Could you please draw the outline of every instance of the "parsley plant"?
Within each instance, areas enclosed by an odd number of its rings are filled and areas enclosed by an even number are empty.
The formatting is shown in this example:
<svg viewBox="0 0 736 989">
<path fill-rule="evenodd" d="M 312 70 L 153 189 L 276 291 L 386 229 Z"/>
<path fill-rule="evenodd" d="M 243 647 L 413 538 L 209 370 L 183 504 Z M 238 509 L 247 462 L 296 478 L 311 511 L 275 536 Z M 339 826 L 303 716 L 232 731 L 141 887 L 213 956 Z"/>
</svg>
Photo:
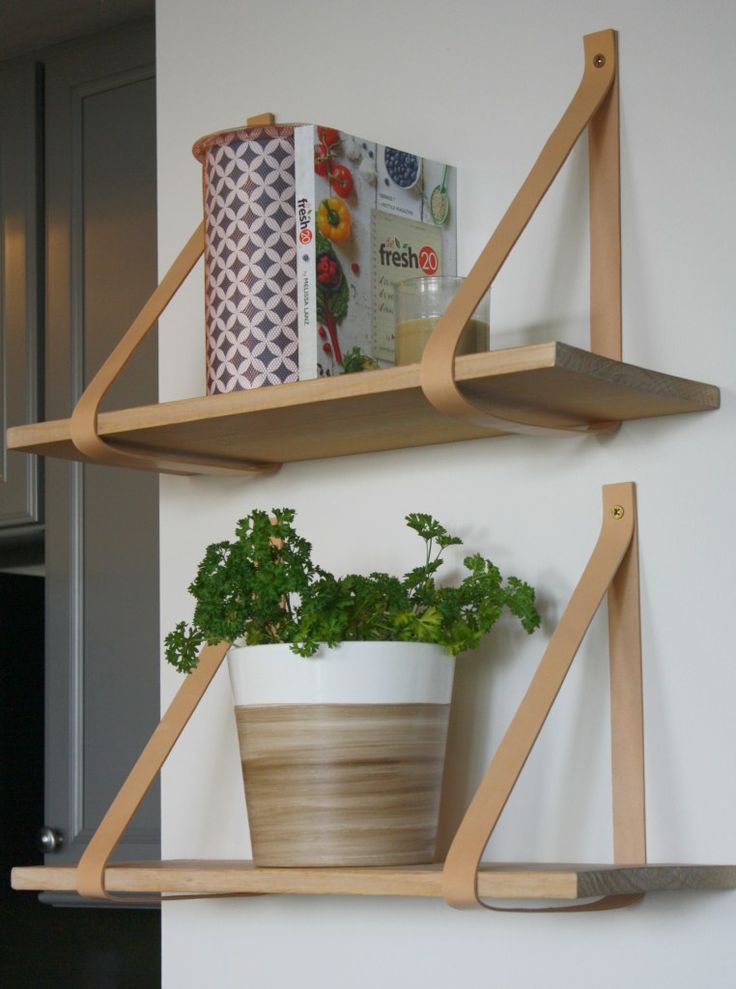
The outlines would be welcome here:
<svg viewBox="0 0 736 989">
<path fill-rule="evenodd" d="M 321 642 L 333 647 L 342 641 L 410 641 L 440 644 L 451 656 L 476 647 L 507 607 L 529 634 L 540 625 L 533 587 L 515 577 L 504 579 L 495 564 L 476 553 L 464 559 L 467 574 L 458 586 L 439 586 L 435 579 L 447 547 L 463 543 L 428 514 L 411 513 L 405 522 L 425 542 L 424 562 L 400 578 L 382 572 L 336 577 L 313 562 L 311 544 L 296 533 L 293 523 L 296 512 L 285 507 L 268 513 L 256 509 L 237 523 L 235 541 L 210 544 L 189 589 L 197 602 L 190 627 L 181 621 L 165 639 L 166 659 L 184 673 L 196 667 L 200 647 L 225 640 L 247 644 L 288 643 L 297 655 L 312 656 Z"/>
</svg>

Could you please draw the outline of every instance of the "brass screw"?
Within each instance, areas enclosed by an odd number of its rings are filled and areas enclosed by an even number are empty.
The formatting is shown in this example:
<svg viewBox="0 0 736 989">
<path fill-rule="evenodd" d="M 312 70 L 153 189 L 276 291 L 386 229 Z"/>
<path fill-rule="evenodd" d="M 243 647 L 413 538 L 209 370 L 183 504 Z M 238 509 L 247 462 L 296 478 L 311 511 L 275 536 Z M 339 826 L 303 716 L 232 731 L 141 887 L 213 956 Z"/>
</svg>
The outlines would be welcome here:
<svg viewBox="0 0 736 989">
<path fill-rule="evenodd" d="M 596 68 L 600 68 L 606 65 L 606 57 L 602 54 L 598 53 L 595 57 L 594 55 L 593 63 Z"/>
<path fill-rule="evenodd" d="M 618 504 L 613 506 L 612 511 L 612 515 L 614 519 L 620 520 L 625 514 L 623 506 Z"/>
</svg>

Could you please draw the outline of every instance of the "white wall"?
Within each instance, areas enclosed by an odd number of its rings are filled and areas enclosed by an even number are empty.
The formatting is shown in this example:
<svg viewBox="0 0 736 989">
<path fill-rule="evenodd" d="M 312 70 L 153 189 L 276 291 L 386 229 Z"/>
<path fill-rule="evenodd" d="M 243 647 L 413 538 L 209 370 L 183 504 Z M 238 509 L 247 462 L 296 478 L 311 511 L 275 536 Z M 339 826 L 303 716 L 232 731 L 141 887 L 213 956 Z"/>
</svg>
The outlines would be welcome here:
<svg viewBox="0 0 736 989">
<path fill-rule="evenodd" d="M 582 34 L 609 26 L 620 30 L 625 360 L 721 385 L 724 405 L 717 413 L 624 425 L 616 437 L 566 440 L 511 438 L 289 466 L 269 480 L 162 479 L 162 630 L 192 612 L 186 588 L 206 544 L 230 534 L 235 520 L 253 507 L 292 505 L 325 565 L 337 569 L 404 569 L 413 563 L 414 542 L 400 520 L 408 510 L 427 510 L 540 589 L 545 629 L 530 640 L 507 623 L 483 651 L 461 662 L 450 752 L 453 773 L 442 830 L 450 833 L 515 707 L 598 534 L 601 484 L 632 479 L 638 483 L 641 536 L 649 844 L 651 861 L 736 862 L 736 802 L 733 633 L 736 539 L 733 517 L 736 356 L 733 304 L 736 148 L 733 131 L 735 5 L 726 1 L 614 0 L 404 0 L 400 3 L 314 0 L 310 3 L 158 0 L 158 44 L 160 263 L 163 271 L 200 218 L 200 172 L 189 151 L 195 137 L 267 109 L 283 120 L 319 121 L 458 164 L 462 172 L 460 269 L 465 271 L 509 202 L 574 90 L 582 68 Z M 735 982 L 732 941 L 736 894 L 651 895 L 639 906 L 619 913 L 539 917 L 455 913 L 439 901 L 280 898 L 172 904 L 164 909 L 164 989 L 255 987 L 497 986 L 570 985 L 726 988 Z M 504 860 L 610 861 L 609 753 L 605 615 L 599 614 L 487 853 Z M 587 165 L 584 145 L 576 150 L 497 281 L 492 302 L 495 345 L 557 338 L 587 344 Z M 228 684 L 220 677 L 172 757 L 163 778 L 164 856 L 247 858 L 249 850 Z M 161 322 L 161 397 L 165 399 L 203 393 L 201 278 L 193 278 Z M 178 676 L 164 669 L 163 696 L 172 696 Z"/>
</svg>

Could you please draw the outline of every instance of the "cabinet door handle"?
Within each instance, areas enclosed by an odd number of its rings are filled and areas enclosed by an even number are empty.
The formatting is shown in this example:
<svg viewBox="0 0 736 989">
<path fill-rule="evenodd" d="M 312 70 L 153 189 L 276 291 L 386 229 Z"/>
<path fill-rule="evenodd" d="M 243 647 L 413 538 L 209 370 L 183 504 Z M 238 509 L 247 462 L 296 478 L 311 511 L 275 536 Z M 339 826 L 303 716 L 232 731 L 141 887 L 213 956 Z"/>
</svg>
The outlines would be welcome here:
<svg viewBox="0 0 736 989">
<path fill-rule="evenodd" d="M 45 826 L 37 832 L 36 843 L 38 850 L 46 854 L 59 852 L 64 844 L 64 838 L 61 831 Z"/>
</svg>

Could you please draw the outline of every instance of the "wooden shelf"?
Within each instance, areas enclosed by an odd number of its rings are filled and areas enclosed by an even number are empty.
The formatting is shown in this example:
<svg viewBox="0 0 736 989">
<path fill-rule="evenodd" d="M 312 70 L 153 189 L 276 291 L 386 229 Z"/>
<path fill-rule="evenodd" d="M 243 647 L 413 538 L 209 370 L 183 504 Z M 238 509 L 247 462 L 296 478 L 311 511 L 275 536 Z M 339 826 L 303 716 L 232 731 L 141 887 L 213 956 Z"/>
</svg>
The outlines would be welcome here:
<svg viewBox="0 0 736 989">
<path fill-rule="evenodd" d="M 419 364 L 342 376 L 102 413 L 98 420 L 99 435 L 107 441 L 124 443 L 126 447 L 267 463 L 280 463 L 466 440 L 500 434 L 443 416 L 425 398 L 420 388 Z M 469 397 L 485 401 L 499 414 L 509 416 L 520 413 L 536 425 L 559 426 L 636 419 L 710 410 L 719 407 L 720 395 L 717 387 L 614 361 L 558 341 L 461 357 L 456 360 L 456 377 Z M 70 440 L 69 419 L 10 428 L 7 439 L 10 449 L 73 460 L 83 459 Z"/>
<path fill-rule="evenodd" d="M 385 868 L 258 868 L 248 861 L 209 861 L 183 860 L 110 865 L 106 869 L 106 888 L 113 893 L 266 894 L 399 896 L 441 898 L 441 865 Z M 613 894 L 736 888 L 736 866 L 653 865 L 626 867 L 605 865 L 501 864 L 481 867 L 478 879 L 479 894 L 484 898 L 569 900 Z M 12 873 L 12 887 L 17 890 L 75 891 L 75 867 L 38 866 L 15 868 Z"/>
</svg>

